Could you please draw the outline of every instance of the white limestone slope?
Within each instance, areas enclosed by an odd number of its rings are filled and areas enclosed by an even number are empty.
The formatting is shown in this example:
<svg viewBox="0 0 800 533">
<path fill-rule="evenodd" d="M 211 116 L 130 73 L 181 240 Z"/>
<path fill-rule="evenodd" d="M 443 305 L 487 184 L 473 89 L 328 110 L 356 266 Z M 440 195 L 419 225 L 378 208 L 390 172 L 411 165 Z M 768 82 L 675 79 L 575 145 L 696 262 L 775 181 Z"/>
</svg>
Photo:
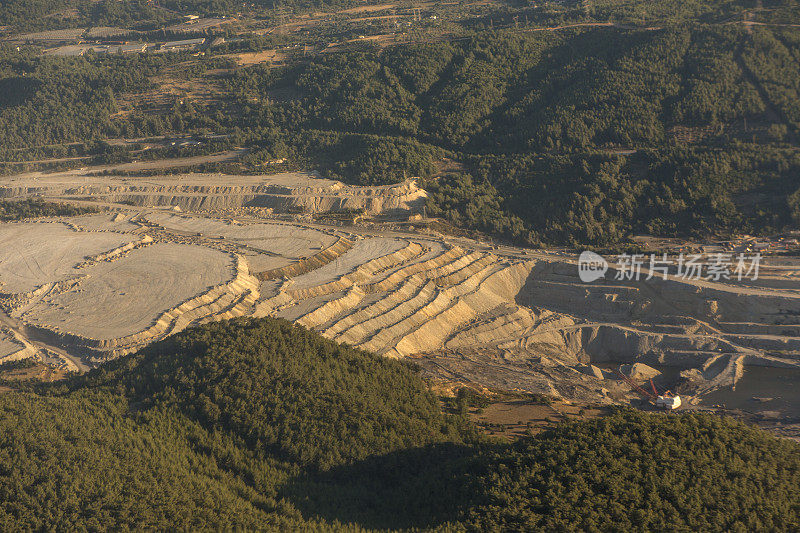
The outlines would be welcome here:
<svg viewBox="0 0 800 533">
<path fill-rule="evenodd" d="M 65 350 L 91 364 L 124 354 L 197 323 L 241 316 L 275 316 L 295 321 L 329 338 L 390 357 L 412 358 L 434 376 L 575 398 L 611 401 L 609 367 L 640 362 L 672 376 L 668 386 L 699 394 L 734 384 L 754 365 L 778 369 L 800 367 L 800 280 L 780 265 L 766 269 L 763 278 L 753 285 L 654 279 L 646 282 L 614 281 L 612 269 L 604 280 L 582 284 L 573 260 L 546 254 L 498 254 L 466 243 L 461 246 L 414 234 L 361 235 L 291 223 L 227 220 L 146 209 L 139 213 L 89 215 L 70 220 L 40 221 L 0 225 L 0 307 L 8 316 L 0 341 L 0 358 L 36 356 L 42 344 Z"/>
</svg>

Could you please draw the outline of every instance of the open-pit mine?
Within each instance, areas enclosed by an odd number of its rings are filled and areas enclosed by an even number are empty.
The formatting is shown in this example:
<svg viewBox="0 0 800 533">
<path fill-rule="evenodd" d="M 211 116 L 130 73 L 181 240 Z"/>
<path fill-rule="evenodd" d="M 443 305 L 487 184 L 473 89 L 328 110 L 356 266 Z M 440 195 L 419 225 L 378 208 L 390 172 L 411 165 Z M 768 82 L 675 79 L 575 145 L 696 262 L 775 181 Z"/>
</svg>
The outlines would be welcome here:
<svg viewBox="0 0 800 533">
<path fill-rule="evenodd" d="M 306 174 L 231 176 L 196 174 L 142 177 L 101 173 L 96 170 L 10 176 L 0 179 L 0 196 L 6 199 L 43 198 L 103 208 L 96 214 L 0 223 L 0 361 L 32 357 L 71 370 L 84 369 L 130 352 L 194 324 L 235 317 L 282 317 L 318 331 L 329 338 L 386 356 L 414 360 L 431 378 L 592 402 L 626 402 L 637 396 L 616 372 L 620 369 L 638 382 L 680 392 L 689 406 L 734 387 L 753 370 L 768 378 L 800 374 L 800 260 L 785 256 L 764 258 L 758 281 L 691 281 L 675 277 L 614 281 L 615 264 L 604 279 L 581 283 L 574 255 L 490 245 L 409 227 L 408 219 L 419 220 L 426 194 L 414 181 L 383 187 L 356 187 Z M 322 224 L 319 215 L 342 213 L 359 213 L 345 223 L 334 217 Z M 373 217 L 367 225 L 357 217 Z"/>
</svg>

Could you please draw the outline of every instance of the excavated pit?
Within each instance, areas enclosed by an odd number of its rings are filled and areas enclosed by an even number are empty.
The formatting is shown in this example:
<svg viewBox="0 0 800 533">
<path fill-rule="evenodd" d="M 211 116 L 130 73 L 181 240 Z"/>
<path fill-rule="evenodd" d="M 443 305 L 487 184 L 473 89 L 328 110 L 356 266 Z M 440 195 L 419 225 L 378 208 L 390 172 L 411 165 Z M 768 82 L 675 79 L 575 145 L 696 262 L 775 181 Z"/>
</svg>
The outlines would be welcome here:
<svg viewBox="0 0 800 533">
<path fill-rule="evenodd" d="M 411 181 L 392 187 L 358 188 L 304 174 L 245 176 L 184 175 L 143 178 L 96 176 L 71 172 L 50 175 L 13 177 L 0 180 L 0 195 L 25 197 L 35 192 L 54 197 L 95 197 L 116 204 L 110 212 L 67 219 L 0 224 L 0 361 L 24 357 L 56 357 L 42 343 L 93 364 L 130 352 L 191 325 L 236 316 L 276 316 L 295 321 L 327 337 L 389 357 L 413 359 L 429 376 L 585 401 L 613 402 L 632 397 L 631 390 L 615 377 L 617 368 L 637 369 L 640 378 L 652 370 L 655 383 L 694 398 L 733 388 L 754 367 L 778 373 L 800 371 L 800 264 L 794 258 L 770 258 L 756 283 L 720 283 L 653 278 L 647 281 L 616 281 L 613 265 L 603 280 L 581 283 L 574 257 L 506 248 L 503 254 L 463 239 L 458 245 L 430 236 L 314 226 L 249 218 L 246 210 L 225 218 L 129 205 L 163 205 L 203 211 L 216 201 L 233 210 L 266 196 L 286 207 L 323 211 L 343 208 L 412 213 L 426 194 Z"/>
</svg>

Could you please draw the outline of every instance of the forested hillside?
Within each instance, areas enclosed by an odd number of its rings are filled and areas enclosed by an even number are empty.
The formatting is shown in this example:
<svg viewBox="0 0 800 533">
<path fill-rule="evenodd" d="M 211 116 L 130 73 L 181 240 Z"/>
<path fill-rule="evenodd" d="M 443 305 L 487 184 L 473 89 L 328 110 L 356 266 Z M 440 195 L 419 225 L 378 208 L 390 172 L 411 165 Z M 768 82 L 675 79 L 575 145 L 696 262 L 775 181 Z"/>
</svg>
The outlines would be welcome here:
<svg viewBox="0 0 800 533">
<path fill-rule="evenodd" d="M 800 207 L 800 33 L 792 25 L 745 25 L 731 14 L 752 6 L 744 2 L 691 3 L 586 2 L 565 7 L 563 21 L 603 20 L 612 22 L 547 31 L 529 26 L 498 29 L 461 27 L 458 39 L 445 35 L 427 42 L 397 42 L 381 48 L 364 43 L 332 50 L 314 42 L 316 53 L 291 55 L 282 68 L 267 63 L 236 68 L 231 58 L 182 55 L 90 56 L 63 59 L 40 57 L 34 49 L 0 48 L 0 85 L 11 89 L 0 100 L 0 124 L 6 133 L 0 144 L 4 162 L 82 153 L 109 155 L 102 139 L 191 133 L 228 135 L 226 145 L 251 148 L 243 162 L 246 172 L 268 172 L 272 161 L 285 160 L 285 167 L 318 169 L 326 175 L 361 184 L 390 183 L 408 176 L 422 176 L 432 195 L 427 212 L 468 228 L 485 231 L 521 243 L 618 245 L 635 233 L 699 236 L 774 232 L 797 227 Z M 215 99 L 175 98 L 154 108 L 146 104 L 167 73 L 215 87 Z M 763 2 L 766 7 L 747 13 L 754 18 L 792 18 L 793 2 Z M 551 5 L 536 17 L 556 16 Z M 236 46 L 259 48 L 257 39 Z"/>
<path fill-rule="evenodd" d="M 596 531 L 639 530 L 767 531 L 795 529 L 800 526 L 800 446 L 724 418 L 694 415 L 651 415 L 624 410 L 594 421 L 567 424 L 534 438 L 507 445 L 480 438 L 466 420 L 444 413 L 410 366 L 335 344 L 284 320 L 239 320 L 190 329 L 139 352 L 57 385 L 22 384 L 20 392 L 0 392 L 0 526 L 3 530 L 162 529 L 292 529 L 339 530 L 345 527 L 552 531 L 577 528 Z"/>
<path fill-rule="evenodd" d="M 614 243 L 634 231 L 668 234 L 778 229 L 792 222 L 787 197 L 797 189 L 800 163 L 797 147 L 800 77 L 797 43 L 780 31 L 754 30 L 752 35 L 734 26 L 648 31 L 603 30 L 479 36 L 466 43 L 392 47 L 377 55 L 372 52 L 333 55 L 277 73 L 256 67 L 239 71 L 231 83 L 255 129 L 271 123 L 295 130 L 318 130 L 389 136 L 419 142 L 407 171 L 432 176 L 438 148 L 465 162 L 463 174 L 429 184 L 435 195 L 430 209 L 460 223 L 527 241 Z M 365 141 L 358 151 L 343 143 L 328 171 L 350 179 L 385 177 L 379 154 L 372 153 L 372 142 Z M 746 198 L 763 194 L 767 201 L 753 206 Z M 283 102 L 269 97 L 274 93 L 294 95 Z"/>
<path fill-rule="evenodd" d="M 40 0 L 7 0 L 0 5 L 0 21 L 20 29 L 34 29 L 76 27 L 83 25 L 135 26 L 139 24 L 148 25 L 187 12 L 208 15 L 231 15 L 243 13 L 253 15 L 273 14 L 273 10 L 298 11 L 364 6 L 365 2 L 352 0 L 257 0 L 243 4 L 234 0 L 163 0 L 157 3 L 140 0 L 58 0 L 51 2 Z M 562 2 L 545 3 L 544 9 L 538 6 L 505 5 L 506 11 L 513 9 L 544 22 L 562 22 L 586 20 L 650 21 L 659 23 L 701 19 L 707 22 L 725 19 L 744 8 L 753 7 L 751 0 L 651 0 L 647 2 L 621 2 L 614 0 L 569 0 Z M 783 7 L 782 12 L 787 12 L 794 0 L 764 0 L 763 5 Z M 366 5 L 386 4 L 377 0 L 366 2 Z"/>
</svg>

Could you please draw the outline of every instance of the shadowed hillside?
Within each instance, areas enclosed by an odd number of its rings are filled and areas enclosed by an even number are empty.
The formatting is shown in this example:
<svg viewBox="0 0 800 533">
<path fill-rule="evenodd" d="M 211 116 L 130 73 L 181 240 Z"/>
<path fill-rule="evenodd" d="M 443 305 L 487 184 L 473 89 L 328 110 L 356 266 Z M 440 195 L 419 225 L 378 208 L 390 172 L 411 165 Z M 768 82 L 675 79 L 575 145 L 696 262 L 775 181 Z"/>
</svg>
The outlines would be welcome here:
<svg viewBox="0 0 800 533">
<path fill-rule="evenodd" d="M 442 413 L 436 400 L 408 365 L 335 344 L 287 321 L 240 319 L 191 329 L 81 376 L 56 385 L 24 384 L 20 391 L 0 393 L 0 527 L 5 530 L 109 528 L 246 529 L 343 529 L 345 524 L 376 528 L 496 528 L 550 531 L 579 525 L 582 529 L 608 531 L 621 528 L 750 531 L 797 528 L 800 508 L 800 447 L 727 419 L 704 416 L 656 416 L 622 410 L 604 419 L 571 424 L 509 445 L 482 440 L 463 419 Z"/>
</svg>

